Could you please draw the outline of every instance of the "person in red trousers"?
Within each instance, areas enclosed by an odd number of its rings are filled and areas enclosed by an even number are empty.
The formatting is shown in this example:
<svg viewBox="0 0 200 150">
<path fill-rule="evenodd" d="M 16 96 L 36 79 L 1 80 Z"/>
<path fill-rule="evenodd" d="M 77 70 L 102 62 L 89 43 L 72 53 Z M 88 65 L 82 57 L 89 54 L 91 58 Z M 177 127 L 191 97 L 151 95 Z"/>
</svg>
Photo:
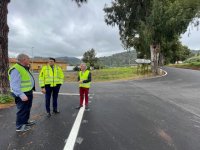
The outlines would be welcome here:
<svg viewBox="0 0 200 150">
<path fill-rule="evenodd" d="M 81 63 L 80 66 L 80 70 L 78 76 L 79 87 L 80 99 L 80 104 L 77 108 L 76 106 L 76 109 L 80 109 L 83 105 L 83 102 L 85 98 L 85 109 L 88 110 L 89 110 L 88 103 L 88 97 L 91 81 L 91 73 L 88 69 L 87 71 L 87 67 L 85 63 Z"/>
</svg>

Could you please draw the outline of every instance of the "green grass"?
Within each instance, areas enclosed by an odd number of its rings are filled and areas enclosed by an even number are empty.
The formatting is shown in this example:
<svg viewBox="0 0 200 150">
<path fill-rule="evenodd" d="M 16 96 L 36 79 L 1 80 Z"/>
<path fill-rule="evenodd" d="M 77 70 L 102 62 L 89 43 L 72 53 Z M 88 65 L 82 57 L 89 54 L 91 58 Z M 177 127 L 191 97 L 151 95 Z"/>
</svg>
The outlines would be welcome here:
<svg viewBox="0 0 200 150">
<path fill-rule="evenodd" d="M 196 70 L 200 70 L 200 62 L 190 62 L 192 63 L 188 63 L 176 64 L 171 64 L 167 66 L 169 66 L 179 68 L 192 69 Z"/>
<path fill-rule="evenodd" d="M 4 104 L 9 103 L 14 101 L 14 98 L 12 96 L 8 95 L 0 95 L 0 104 Z"/>
<path fill-rule="evenodd" d="M 152 74 L 149 72 L 145 74 L 143 73 L 138 74 L 137 72 L 137 68 L 136 66 L 134 67 L 126 67 L 110 68 L 97 70 L 93 70 L 91 71 L 92 75 L 92 81 L 95 82 L 109 81 L 118 80 L 131 79 L 135 79 L 143 77 L 147 75 L 151 76 Z M 68 82 L 76 82 L 77 80 L 78 72 L 66 72 L 65 76 L 65 80 Z"/>
</svg>

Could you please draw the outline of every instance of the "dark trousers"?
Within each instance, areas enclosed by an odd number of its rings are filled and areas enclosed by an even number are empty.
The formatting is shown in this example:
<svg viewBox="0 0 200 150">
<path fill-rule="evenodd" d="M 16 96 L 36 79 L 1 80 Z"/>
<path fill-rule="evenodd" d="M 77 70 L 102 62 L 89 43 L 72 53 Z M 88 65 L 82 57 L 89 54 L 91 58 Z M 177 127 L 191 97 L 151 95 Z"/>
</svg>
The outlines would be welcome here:
<svg viewBox="0 0 200 150">
<path fill-rule="evenodd" d="M 80 98 L 80 106 L 82 106 L 83 104 L 84 97 L 85 99 L 85 105 L 88 106 L 88 98 L 89 88 L 85 88 L 81 87 L 79 88 Z"/>
<path fill-rule="evenodd" d="M 57 101 L 58 95 L 60 88 L 61 85 L 58 85 L 54 87 L 50 87 L 50 85 L 45 85 L 46 95 L 45 93 L 45 98 L 46 102 L 45 100 L 46 104 L 45 102 L 46 106 L 46 109 L 47 113 L 50 113 L 50 104 L 51 94 L 53 97 L 53 111 L 57 111 Z"/>
<path fill-rule="evenodd" d="M 30 113 L 32 105 L 33 95 L 34 94 L 25 95 L 28 97 L 28 101 L 22 101 L 20 97 L 15 97 L 15 102 L 17 107 L 16 120 L 16 127 L 17 129 L 21 127 L 23 125 L 27 123 L 28 123 L 28 121 L 30 117 Z"/>
</svg>

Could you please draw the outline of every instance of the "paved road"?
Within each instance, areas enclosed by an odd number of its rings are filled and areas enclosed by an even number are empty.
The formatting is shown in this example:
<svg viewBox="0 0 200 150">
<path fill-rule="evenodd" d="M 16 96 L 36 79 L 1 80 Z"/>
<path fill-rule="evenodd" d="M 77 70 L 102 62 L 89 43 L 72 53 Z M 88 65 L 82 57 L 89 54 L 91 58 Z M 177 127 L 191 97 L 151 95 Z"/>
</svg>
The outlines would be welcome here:
<svg viewBox="0 0 200 150">
<path fill-rule="evenodd" d="M 91 89 L 90 104 L 91 110 L 84 114 L 74 149 L 77 150 L 199 150 L 200 148 L 200 96 L 200 71 L 170 68 L 163 68 L 169 73 L 164 77 L 144 80 L 104 83 L 94 83 Z M 19 150 L 23 149 L 32 150 L 62 150 L 64 146 L 78 112 L 74 107 L 78 105 L 78 95 L 60 95 L 59 100 L 59 104 L 61 112 L 59 115 L 53 115 L 49 120 L 45 115 L 43 95 L 35 95 L 34 104 L 32 110 L 32 118 L 37 120 L 37 124 L 29 131 L 25 133 L 16 133 L 14 129 L 15 113 L 15 107 L 7 109 L 0 110 L 0 149 L 4 150 Z M 78 93 L 77 84 L 73 83 L 67 83 L 62 87 L 61 92 L 70 93 Z"/>
</svg>

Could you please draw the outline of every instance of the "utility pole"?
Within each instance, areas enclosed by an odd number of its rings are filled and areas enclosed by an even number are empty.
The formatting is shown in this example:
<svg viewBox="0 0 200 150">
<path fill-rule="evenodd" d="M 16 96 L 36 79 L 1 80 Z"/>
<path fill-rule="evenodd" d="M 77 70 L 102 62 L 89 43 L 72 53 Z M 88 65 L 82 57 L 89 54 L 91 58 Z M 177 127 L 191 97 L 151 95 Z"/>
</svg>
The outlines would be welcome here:
<svg viewBox="0 0 200 150">
<path fill-rule="evenodd" d="M 31 67 L 32 73 L 33 71 L 33 61 L 34 57 L 33 52 L 34 47 L 31 48 L 32 56 Z"/>
</svg>

